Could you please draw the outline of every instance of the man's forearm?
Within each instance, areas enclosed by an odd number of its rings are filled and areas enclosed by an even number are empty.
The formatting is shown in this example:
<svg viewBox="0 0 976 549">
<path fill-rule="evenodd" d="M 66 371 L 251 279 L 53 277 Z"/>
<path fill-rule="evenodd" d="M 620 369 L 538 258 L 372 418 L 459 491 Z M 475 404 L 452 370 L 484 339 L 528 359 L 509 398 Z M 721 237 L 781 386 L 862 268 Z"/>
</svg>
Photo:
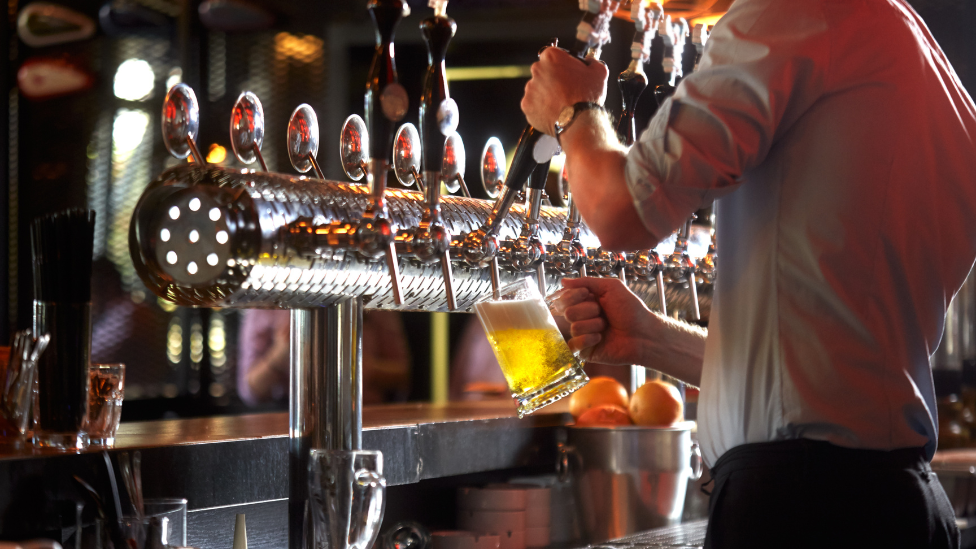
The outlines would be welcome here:
<svg viewBox="0 0 976 549">
<path fill-rule="evenodd" d="M 627 149 L 620 145 L 605 114 L 595 110 L 580 112 L 577 120 L 560 136 L 561 145 L 566 153 L 568 177 L 574 200 L 588 226 L 598 235 L 604 247 L 613 250 L 629 250 L 653 247 L 658 242 L 646 229 L 637 213 L 625 180 L 624 171 L 627 159 Z"/>
<path fill-rule="evenodd" d="M 694 386 L 700 386 L 707 331 L 697 326 L 652 313 L 659 317 L 662 321 L 653 334 L 648 334 L 641 350 L 639 365 L 657 370 Z"/>
</svg>

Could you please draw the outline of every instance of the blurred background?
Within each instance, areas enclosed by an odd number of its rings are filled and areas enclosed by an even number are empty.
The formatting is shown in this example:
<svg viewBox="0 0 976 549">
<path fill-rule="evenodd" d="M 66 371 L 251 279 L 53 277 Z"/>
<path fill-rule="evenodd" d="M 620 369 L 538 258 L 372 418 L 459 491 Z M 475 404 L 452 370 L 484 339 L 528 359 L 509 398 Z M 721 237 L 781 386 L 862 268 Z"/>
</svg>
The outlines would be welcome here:
<svg viewBox="0 0 976 549">
<path fill-rule="evenodd" d="M 96 209 L 94 289 L 93 361 L 127 363 L 124 421 L 286 409 L 287 394 L 247 395 L 245 368 L 280 351 L 280 327 L 288 315 L 261 315 L 232 310 L 198 310 L 175 307 L 146 291 L 132 267 L 127 246 L 131 212 L 145 186 L 175 161 L 160 141 L 159 114 L 167 88 L 180 81 L 194 87 L 201 106 L 199 145 L 209 162 L 241 169 L 228 144 L 229 112 L 241 91 L 250 90 L 262 100 L 266 117 L 265 158 L 272 171 L 292 173 L 284 145 L 287 120 L 295 107 L 306 102 L 317 111 L 322 139 L 318 158 L 327 178 L 344 179 L 338 160 L 338 133 L 348 114 L 363 114 L 363 92 L 376 38 L 363 0 L 293 1 L 249 0 L 55 0 L 49 4 L 8 0 L 7 24 L 0 26 L 0 41 L 8 45 L 0 76 L 7 108 L 0 108 L 0 144 L 8 153 L 0 155 L 0 333 L 30 326 L 32 300 L 29 222 L 36 216 L 70 207 Z M 553 38 L 570 41 L 580 14 L 576 0 L 454 0 L 447 9 L 459 27 L 446 57 L 450 90 L 460 109 L 459 129 L 467 150 L 467 179 L 478 178 L 481 148 L 490 136 L 497 136 L 511 155 L 525 122 L 518 105 L 536 52 Z M 375 401 L 443 399 L 432 388 L 431 364 L 438 344 L 456 350 L 473 316 L 456 313 L 437 320 L 425 312 L 368 319 L 380 334 L 396 334 L 396 345 L 364 342 L 365 353 L 379 364 Z M 956 0 L 914 1 L 967 86 L 972 86 L 972 62 L 976 59 L 975 2 Z M 428 59 L 417 25 L 432 12 L 425 2 L 411 0 L 412 14 L 402 21 L 395 36 L 398 76 L 412 99 L 406 121 L 416 123 L 422 77 Z M 603 52 L 613 80 L 629 60 L 629 21 L 614 21 L 614 40 Z M 640 127 L 654 108 L 647 93 L 637 111 Z M 433 322 L 448 323 L 447 340 L 432 338 Z M 619 95 L 611 82 L 607 107 L 619 111 Z M 647 71 L 653 83 L 660 58 L 652 58 Z M 477 183 L 469 185 L 476 197 L 485 197 Z M 76 32 L 78 39 L 50 44 Z M 260 340 L 260 350 L 243 346 Z"/>
</svg>

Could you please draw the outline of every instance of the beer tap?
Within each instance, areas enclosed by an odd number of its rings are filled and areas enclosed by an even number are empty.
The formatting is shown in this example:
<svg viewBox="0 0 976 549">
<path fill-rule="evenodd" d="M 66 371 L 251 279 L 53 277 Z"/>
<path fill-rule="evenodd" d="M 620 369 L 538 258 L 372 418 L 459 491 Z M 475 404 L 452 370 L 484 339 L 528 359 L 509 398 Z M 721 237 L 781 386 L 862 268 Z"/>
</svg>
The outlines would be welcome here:
<svg viewBox="0 0 976 549">
<path fill-rule="evenodd" d="M 395 239 L 399 228 L 389 219 L 385 198 L 390 163 L 394 124 L 403 119 L 409 106 L 409 100 L 405 89 L 398 82 L 393 41 L 395 30 L 401 18 L 409 13 L 409 6 L 403 0 L 370 0 L 367 7 L 376 27 L 376 47 L 370 69 L 365 95 L 365 109 L 366 121 L 361 131 L 360 151 L 368 151 L 369 161 L 367 166 L 363 158 L 358 159 L 370 189 L 370 203 L 363 215 L 355 232 L 356 244 L 361 256 L 377 259 L 384 256 L 390 276 L 395 303 L 402 305 L 403 301 Z M 343 157 L 343 166 L 348 163 Z"/>
<path fill-rule="evenodd" d="M 580 212 L 569 191 L 565 164 L 560 173 L 560 186 L 564 201 L 568 202 L 568 212 L 567 221 L 562 240 L 550 249 L 549 254 L 552 263 L 557 271 L 564 275 L 575 273 L 580 277 L 587 277 L 586 263 L 587 253 L 580 240 L 582 221 Z"/>
<path fill-rule="evenodd" d="M 300 173 L 307 173 L 311 168 L 319 179 L 325 179 L 316 159 L 319 145 L 319 127 L 315 111 L 307 104 L 302 104 L 294 110 L 289 120 L 288 129 L 288 147 L 289 159 L 293 167 Z"/>
<path fill-rule="evenodd" d="M 257 160 L 263 171 L 267 173 L 268 169 L 261 151 L 265 129 L 265 122 L 262 104 L 256 95 L 249 91 L 243 91 L 237 100 L 232 110 L 230 122 L 230 135 L 233 152 L 240 162 L 247 165 Z"/>
<path fill-rule="evenodd" d="M 425 190 L 425 209 L 418 227 L 404 235 L 403 243 L 406 251 L 423 262 L 440 261 L 446 293 L 448 310 L 456 310 L 456 303 L 450 254 L 451 235 L 441 218 L 440 195 L 446 139 L 456 131 L 458 120 L 457 104 L 450 98 L 445 71 L 445 58 L 447 47 L 456 30 L 456 23 L 446 15 L 447 0 L 430 0 L 429 4 L 434 10 L 434 15 L 423 20 L 420 26 L 428 51 L 429 66 L 425 76 L 419 116 Z"/>
<path fill-rule="evenodd" d="M 530 272 L 535 271 L 540 293 L 543 297 L 547 295 L 545 276 L 546 247 L 540 238 L 539 218 L 545 186 L 550 166 L 550 160 L 537 165 L 529 179 L 529 188 L 526 201 L 526 214 L 520 236 L 506 247 L 506 253 L 514 270 L 522 272 Z"/>
<path fill-rule="evenodd" d="M 663 38 L 664 49 L 663 68 L 666 81 L 655 88 L 654 92 L 656 101 L 660 105 L 673 94 L 679 82 L 683 75 L 681 62 L 688 33 L 688 25 L 684 18 L 672 23 L 670 16 L 666 16 L 660 20 L 658 28 L 658 35 Z"/>
<path fill-rule="evenodd" d="M 300 218 L 291 223 L 283 234 L 289 240 L 284 244 L 285 249 L 307 257 L 319 257 L 331 249 L 355 251 L 365 258 L 370 260 L 385 256 L 390 276 L 394 302 L 399 305 L 404 303 L 399 278 L 399 266 L 394 244 L 396 233 L 394 227 L 382 217 L 374 216 L 376 201 L 372 201 L 360 220 L 351 222 L 339 220 L 324 224 L 319 224 L 308 218 Z M 315 154 L 318 149 L 318 137 L 317 126 L 313 109 L 303 104 L 294 113 L 288 129 L 289 158 L 297 171 L 304 172 L 316 167 Z M 366 146 L 351 147 L 345 142 L 341 148 L 344 171 L 362 170 L 361 176 L 368 175 L 366 160 Z M 359 122 L 347 120 L 343 138 L 365 146 L 368 140 L 362 120 L 357 118 Z"/>
<path fill-rule="evenodd" d="M 365 121 L 357 115 L 350 115 L 343 125 L 340 138 L 340 158 L 344 173 L 354 181 L 365 180 L 370 190 L 370 202 L 358 222 L 337 221 L 324 225 L 315 225 L 306 219 L 298 220 L 289 227 L 289 234 L 295 243 L 306 241 L 299 249 L 312 250 L 314 255 L 325 248 L 338 248 L 355 251 L 368 260 L 384 259 L 389 272 L 394 303 L 403 304 L 398 257 L 395 244 L 398 229 L 388 216 L 385 194 L 394 124 L 404 117 L 409 102 L 405 91 L 397 80 L 392 36 L 399 21 L 409 9 L 402 0 L 371 0 L 367 6 L 376 27 L 376 46 L 365 93 Z M 317 123 L 310 107 L 304 105 L 296 110 L 289 125 L 289 154 L 296 169 L 304 173 L 311 166 L 321 178 L 321 171 L 314 160 L 317 149 Z M 314 128 L 315 146 L 301 146 L 308 138 L 306 128 Z"/>
<path fill-rule="evenodd" d="M 499 249 L 497 235 L 503 221 L 524 186 L 526 181 L 540 163 L 549 162 L 559 148 L 555 138 L 527 124 L 521 136 L 502 188 L 487 220 L 479 229 L 468 234 L 459 245 L 460 255 L 471 265 L 478 267 L 490 262 L 494 273 L 497 269 L 497 261 L 495 257 Z M 580 6 L 585 12 L 577 28 L 576 40 L 571 53 L 582 61 L 587 57 L 598 58 L 602 45 L 609 41 L 609 24 L 618 5 L 619 0 L 580 0 Z M 493 276 L 494 291 L 498 295 L 497 277 Z"/>
<path fill-rule="evenodd" d="M 677 235 L 674 251 L 665 261 L 665 269 L 667 281 L 674 284 L 688 284 L 691 293 L 692 315 L 694 320 L 700 320 L 700 314 L 696 283 L 696 264 L 690 257 L 687 251 L 692 222 L 695 217 L 691 216 L 679 231 Z"/>
<path fill-rule="evenodd" d="M 650 46 L 658 27 L 658 23 L 664 11 L 658 3 L 647 4 L 645 0 L 634 0 L 631 7 L 631 19 L 636 26 L 631 48 L 631 60 L 627 68 L 618 76 L 618 84 L 622 98 L 622 111 L 616 127 L 618 137 L 624 145 L 632 145 L 636 139 L 636 130 L 634 117 L 636 106 L 641 95 L 647 86 L 648 80 L 644 70 L 644 65 L 650 57 Z"/>
<path fill-rule="evenodd" d="M 205 157 L 201 155 L 195 141 L 199 128 L 199 108 L 197 99 L 192 89 L 185 84 L 181 83 L 175 85 L 167 92 L 162 109 L 162 131 L 165 145 L 172 156 L 181 159 L 192 155 L 193 161 L 201 165 L 207 165 Z"/>
<path fill-rule="evenodd" d="M 634 253 L 628 260 L 628 265 L 635 277 L 645 280 L 655 279 L 661 313 L 666 316 L 667 314 L 667 305 L 665 289 L 665 280 L 664 276 L 665 266 L 660 256 L 654 249 L 649 250 L 644 250 Z"/>
<path fill-rule="evenodd" d="M 617 127 L 618 136 L 624 145 L 632 145 L 636 139 L 636 131 L 634 119 L 634 112 L 639 98 L 647 86 L 647 77 L 644 72 L 643 65 L 649 59 L 651 44 L 659 30 L 663 15 L 663 9 L 656 3 L 647 6 L 642 2 L 635 1 L 632 5 L 631 18 L 636 27 L 631 49 L 632 58 L 627 69 L 621 73 L 618 82 L 621 91 L 623 108 Z M 625 270 L 629 267 L 637 277 L 649 280 L 656 277 L 659 299 L 659 303 L 662 313 L 666 315 L 667 310 L 664 283 L 663 264 L 658 254 L 653 250 L 644 250 L 624 259 Z M 612 258 L 605 258 L 603 264 L 612 263 Z"/>
<path fill-rule="evenodd" d="M 707 26 L 703 24 L 696 24 L 693 29 L 692 34 L 692 42 L 696 51 L 692 72 L 698 70 L 698 66 L 703 55 L 705 45 L 709 37 L 709 30 Z"/>
<path fill-rule="evenodd" d="M 601 247 L 595 251 L 595 256 L 589 261 L 596 275 L 603 277 L 611 277 L 615 276 L 626 284 L 626 275 L 627 259 L 624 253 L 618 252 L 613 252 L 606 250 Z"/>
<path fill-rule="evenodd" d="M 717 270 L 716 235 L 714 226 L 710 229 L 711 239 L 705 255 L 698 260 L 696 267 L 697 277 L 700 283 L 704 285 L 710 285 L 714 283 Z"/>
</svg>

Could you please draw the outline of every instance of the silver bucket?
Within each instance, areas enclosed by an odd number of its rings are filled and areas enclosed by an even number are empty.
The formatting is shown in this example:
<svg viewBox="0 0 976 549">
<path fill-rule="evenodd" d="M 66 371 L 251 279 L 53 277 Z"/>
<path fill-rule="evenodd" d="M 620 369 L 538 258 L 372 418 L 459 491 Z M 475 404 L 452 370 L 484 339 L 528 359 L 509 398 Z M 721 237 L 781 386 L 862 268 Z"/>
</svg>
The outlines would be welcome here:
<svg viewBox="0 0 976 549">
<path fill-rule="evenodd" d="M 701 477 L 702 461 L 697 442 L 692 442 L 691 433 L 694 423 L 689 421 L 666 428 L 628 426 L 612 427 L 572 427 L 568 429 L 568 445 L 561 449 L 560 462 L 562 472 L 571 476 L 575 485 L 580 519 L 587 542 L 598 543 L 654 528 L 680 523 L 688 483 Z"/>
</svg>

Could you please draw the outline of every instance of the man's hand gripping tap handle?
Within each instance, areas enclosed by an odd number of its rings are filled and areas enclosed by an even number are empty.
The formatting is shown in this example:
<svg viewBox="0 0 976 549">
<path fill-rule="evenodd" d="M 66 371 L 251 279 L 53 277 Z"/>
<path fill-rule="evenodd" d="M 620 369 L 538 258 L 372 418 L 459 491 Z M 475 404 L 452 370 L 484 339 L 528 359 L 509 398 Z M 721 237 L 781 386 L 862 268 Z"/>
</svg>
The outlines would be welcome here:
<svg viewBox="0 0 976 549">
<path fill-rule="evenodd" d="M 490 262 L 493 271 L 497 270 L 497 255 L 499 247 L 496 237 L 502 221 L 527 181 L 540 164 L 547 164 L 558 150 L 558 143 L 555 139 L 554 116 L 543 124 L 541 130 L 530 123 L 522 133 L 502 190 L 489 217 L 480 229 L 467 235 L 461 245 L 461 254 L 471 265 L 483 265 Z M 570 53 L 583 62 L 598 58 L 602 46 L 609 41 L 609 23 L 620 1 L 604 0 L 581 0 L 580 7 L 584 14 L 577 28 L 577 38 Z M 527 220 L 538 218 L 541 201 L 530 198 Z M 530 196 L 534 191 L 541 193 L 545 186 L 545 177 L 533 177 L 530 183 Z M 539 55 L 548 55 L 546 47 Z M 544 287 L 544 280 L 540 280 L 540 288 Z"/>
</svg>

